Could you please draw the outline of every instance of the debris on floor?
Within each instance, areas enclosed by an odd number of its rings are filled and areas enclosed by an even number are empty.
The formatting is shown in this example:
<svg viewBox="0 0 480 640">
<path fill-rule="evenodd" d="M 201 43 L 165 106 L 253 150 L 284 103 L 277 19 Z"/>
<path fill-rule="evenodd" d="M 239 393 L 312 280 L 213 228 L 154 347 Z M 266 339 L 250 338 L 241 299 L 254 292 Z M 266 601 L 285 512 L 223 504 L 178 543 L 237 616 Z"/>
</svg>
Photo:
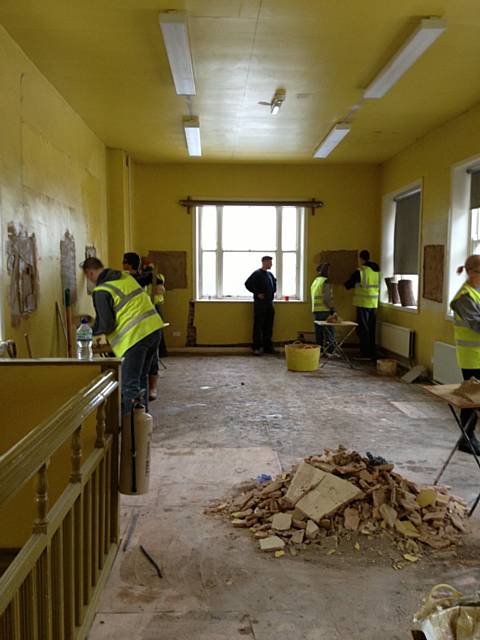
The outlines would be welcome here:
<svg viewBox="0 0 480 640">
<path fill-rule="evenodd" d="M 295 549 L 294 555 L 308 545 L 334 541 L 337 548 L 339 539 L 358 534 L 358 541 L 364 535 L 366 540 L 379 536 L 386 536 L 403 557 L 392 564 L 394 569 L 402 568 L 405 564 L 416 563 L 426 550 L 441 550 L 454 546 L 467 528 L 467 506 L 463 500 L 450 494 L 445 487 L 422 487 L 394 472 L 394 465 L 374 456 L 363 457 L 358 453 L 339 446 L 337 450 L 326 449 L 322 455 L 311 455 L 288 473 L 284 473 L 267 483 L 251 483 L 248 490 L 205 511 L 227 516 L 234 527 L 247 528 L 259 542 L 261 551 L 279 551 L 287 547 Z M 354 551 L 361 551 L 360 542 L 354 541 Z M 336 551 L 331 549 L 326 553 L 331 556 Z"/>
<path fill-rule="evenodd" d="M 464 596 L 460 591 L 448 584 L 437 584 L 430 592 L 425 599 L 420 610 L 414 616 L 412 634 L 415 640 L 428 640 L 432 638 L 439 640 L 474 640 L 480 637 L 480 592 L 475 592 Z"/>
</svg>

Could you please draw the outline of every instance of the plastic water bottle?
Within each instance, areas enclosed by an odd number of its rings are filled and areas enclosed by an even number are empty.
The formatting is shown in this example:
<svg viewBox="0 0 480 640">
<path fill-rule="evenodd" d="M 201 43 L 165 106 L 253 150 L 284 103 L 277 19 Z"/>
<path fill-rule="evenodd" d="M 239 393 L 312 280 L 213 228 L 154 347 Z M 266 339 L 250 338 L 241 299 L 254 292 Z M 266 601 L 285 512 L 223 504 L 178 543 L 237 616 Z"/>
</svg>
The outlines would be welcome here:
<svg viewBox="0 0 480 640">
<path fill-rule="evenodd" d="M 91 360 L 93 358 L 92 343 L 92 329 L 89 325 L 87 319 L 83 318 L 76 332 L 77 348 L 77 359 L 87 360 Z"/>
</svg>

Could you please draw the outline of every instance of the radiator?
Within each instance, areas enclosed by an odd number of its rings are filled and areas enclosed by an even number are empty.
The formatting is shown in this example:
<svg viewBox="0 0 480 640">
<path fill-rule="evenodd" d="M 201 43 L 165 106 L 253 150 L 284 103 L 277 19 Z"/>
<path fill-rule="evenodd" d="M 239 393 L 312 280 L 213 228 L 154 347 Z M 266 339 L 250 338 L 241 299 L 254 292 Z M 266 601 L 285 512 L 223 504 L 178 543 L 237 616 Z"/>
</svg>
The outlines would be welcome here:
<svg viewBox="0 0 480 640">
<path fill-rule="evenodd" d="M 433 381 L 445 384 L 451 384 L 460 382 L 463 380 L 461 372 L 457 365 L 456 356 L 456 350 L 454 346 L 443 342 L 436 341 L 434 342 L 433 361 Z"/>
<path fill-rule="evenodd" d="M 408 328 L 384 322 L 379 322 L 377 326 L 377 344 L 392 353 L 410 360 L 414 358 L 414 331 Z"/>
</svg>

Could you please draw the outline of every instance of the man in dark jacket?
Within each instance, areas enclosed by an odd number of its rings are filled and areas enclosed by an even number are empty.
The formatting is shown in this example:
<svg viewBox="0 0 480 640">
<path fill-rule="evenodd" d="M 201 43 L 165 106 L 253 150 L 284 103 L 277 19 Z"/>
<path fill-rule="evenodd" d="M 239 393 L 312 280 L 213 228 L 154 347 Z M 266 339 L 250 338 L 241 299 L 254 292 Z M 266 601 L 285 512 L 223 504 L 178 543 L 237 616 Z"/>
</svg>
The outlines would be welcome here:
<svg viewBox="0 0 480 640">
<path fill-rule="evenodd" d="M 357 307 L 357 321 L 358 325 L 357 330 L 360 342 L 360 353 L 361 357 L 376 360 L 376 316 L 379 298 L 380 280 L 380 269 L 377 263 L 370 261 L 370 253 L 366 250 L 362 250 L 359 255 L 360 259 L 360 266 L 350 277 L 345 283 L 345 289 L 354 289 L 354 294 L 353 305 Z"/>
<path fill-rule="evenodd" d="M 269 271 L 272 266 L 272 256 L 262 256 L 262 267 L 253 272 L 245 282 L 245 287 L 254 295 L 254 314 L 253 337 L 253 354 L 258 355 L 265 353 L 275 353 L 272 341 L 272 337 L 274 316 L 274 310 L 273 301 L 276 290 L 276 279 Z"/>
</svg>

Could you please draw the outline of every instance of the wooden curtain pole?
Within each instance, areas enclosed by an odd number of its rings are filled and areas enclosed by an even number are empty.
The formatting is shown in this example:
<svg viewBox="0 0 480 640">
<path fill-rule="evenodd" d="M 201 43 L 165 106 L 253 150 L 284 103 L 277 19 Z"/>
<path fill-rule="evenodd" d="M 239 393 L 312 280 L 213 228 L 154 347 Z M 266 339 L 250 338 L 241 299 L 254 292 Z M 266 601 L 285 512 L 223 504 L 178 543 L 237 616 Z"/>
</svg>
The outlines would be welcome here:
<svg viewBox="0 0 480 640">
<path fill-rule="evenodd" d="M 186 207 L 190 214 L 193 207 L 210 205 L 217 206 L 290 206 L 303 207 L 309 209 L 314 213 L 316 209 L 320 208 L 324 206 L 324 202 L 313 198 L 310 200 L 232 200 L 210 199 L 193 199 L 188 196 L 187 199 L 180 200 L 179 203 L 181 206 Z"/>
</svg>

